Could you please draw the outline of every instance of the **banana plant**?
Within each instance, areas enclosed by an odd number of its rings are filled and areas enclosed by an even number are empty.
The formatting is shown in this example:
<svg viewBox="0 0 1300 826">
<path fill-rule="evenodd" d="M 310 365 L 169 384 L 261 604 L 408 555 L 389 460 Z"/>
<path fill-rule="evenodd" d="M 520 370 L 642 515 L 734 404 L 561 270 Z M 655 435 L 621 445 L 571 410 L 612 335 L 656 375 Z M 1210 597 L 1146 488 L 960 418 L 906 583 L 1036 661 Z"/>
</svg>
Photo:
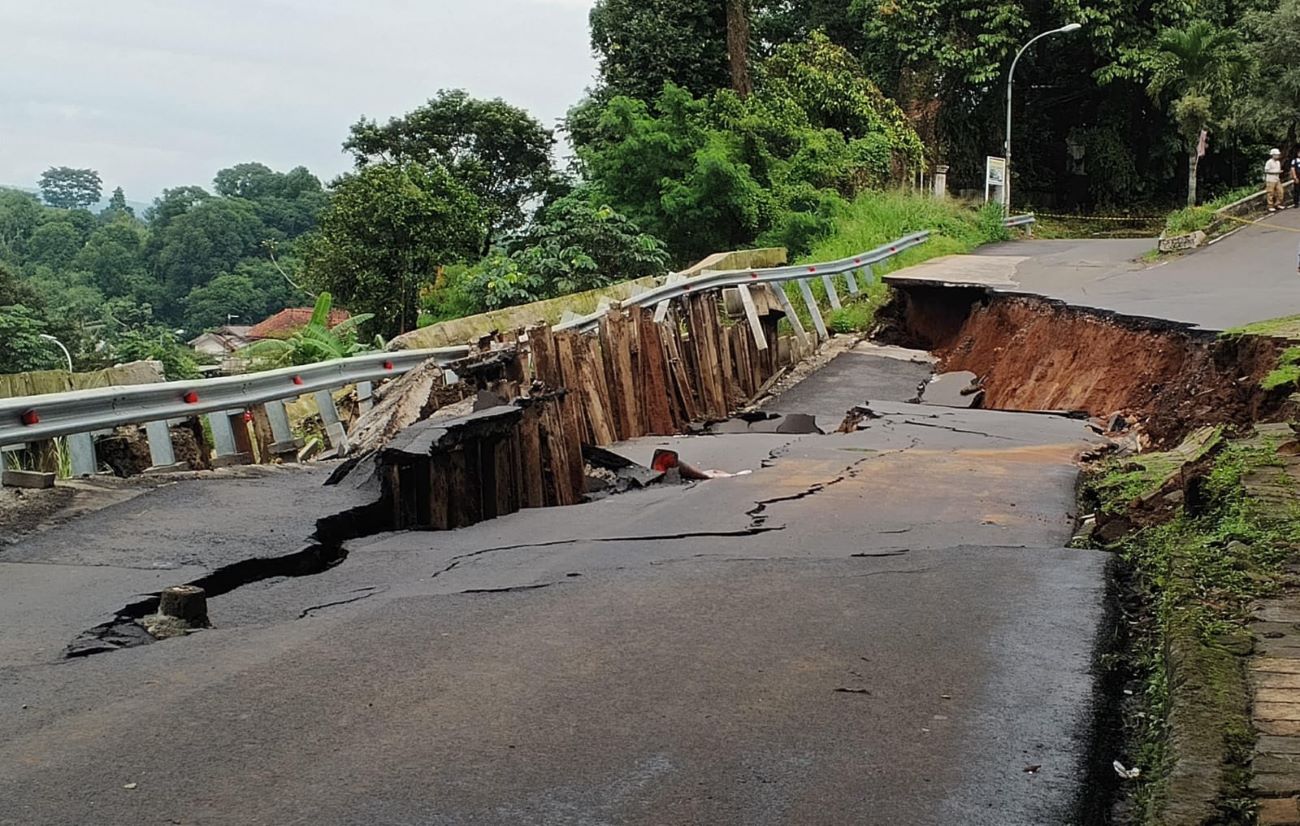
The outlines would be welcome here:
<svg viewBox="0 0 1300 826">
<path fill-rule="evenodd" d="M 352 316 L 331 328 L 328 323 L 332 302 L 331 293 L 320 292 L 308 323 L 283 339 L 267 339 L 256 342 L 244 348 L 243 353 L 250 360 L 253 370 L 264 370 L 343 358 L 383 347 L 385 342 L 378 336 L 369 343 L 358 341 L 358 328 L 372 318 L 374 314 L 361 314 Z"/>
</svg>

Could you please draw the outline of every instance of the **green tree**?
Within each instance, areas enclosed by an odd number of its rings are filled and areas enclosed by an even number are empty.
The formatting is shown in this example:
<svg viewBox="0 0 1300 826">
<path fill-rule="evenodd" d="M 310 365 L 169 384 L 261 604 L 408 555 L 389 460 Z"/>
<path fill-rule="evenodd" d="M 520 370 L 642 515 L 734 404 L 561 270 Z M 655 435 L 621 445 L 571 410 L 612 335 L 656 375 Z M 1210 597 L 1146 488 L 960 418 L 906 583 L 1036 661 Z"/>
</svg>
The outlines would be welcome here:
<svg viewBox="0 0 1300 826">
<path fill-rule="evenodd" d="M 57 368 L 64 363 L 62 353 L 50 343 L 39 338 L 46 328 L 39 315 L 24 305 L 0 306 L 0 375 Z"/>
<path fill-rule="evenodd" d="M 1199 133 L 1221 122 L 1227 113 L 1233 93 L 1246 74 L 1249 64 L 1235 32 L 1218 28 L 1208 21 L 1197 20 L 1180 29 L 1166 29 L 1157 40 L 1155 53 L 1150 59 L 1150 79 L 1147 92 L 1156 100 L 1169 99 L 1169 107 L 1187 151 L 1188 163 L 1187 206 L 1196 205 Z"/>
<path fill-rule="evenodd" d="M 201 374 L 194 352 L 177 340 L 175 334 L 164 326 L 150 325 L 129 330 L 119 335 L 113 344 L 114 354 L 119 361 L 153 360 L 161 363 L 165 377 L 170 380 L 199 378 Z"/>
<path fill-rule="evenodd" d="M 239 263 L 232 272 L 220 274 L 208 282 L 193 289 L 184 301 L 186 329 L 195 332 L 225 325 L 233 314 L 238 320 L 234 323 L 253 324 L 287 307 L 300 305 L 304 298 L 303 294 L 288 284 L 270 261 L 245 260 Z"/>
<path fill-rule="evenodd" d="M 442 167 L 427 167 L 414 163 L 368 165 L 336 181 L 330 204 L 322 215 L 319 230 L 306 240 L 305 267 L 309 281 L 321 290 L 328 290 L 352 311 L 373 314 L 378 332 L 387 338 L 413 328 L 417 317 L 417 296 L 423 286 L 432 284 L 440 265 L 470 260 L 482 247 L 484 215 L 476 196 Z"/>
<path fill-rule="evenodd" d="M 0 261 L 0 306 L 24 305 L 29 308 L 40 308 L 41 304 L 39 296 L 27 282 L 16 277 L 10 268 Z"/>
<path fill-rule="evenodd" d="M 284 339 L 267 339 L 250 344 L 242 352 L 251 359 L 255 370 L 261 370 L 307 364 L 348 357 L 384 345 L 380 338 L 368 344 L 358 341 L 358 329 L 372 318 L 369 314 L 354 315 L 330 328 L 328 323 L 332 302 L 331 294 L 326 291 L 318 296 L 309 322 Z"/>
<path fill-rule="evenodd" d="M 109 297 L 132 295 L 135 287 L 143 279 L 147 279 L 142 256 L 144 245 L 143 233 L 136 222 L 121 220 L 101 225 L 90 237 L 76 255 L 73 263 L 76 269 L 89 273 L 95 286 Z"/>
<path fill-rule="evenodd" d="M 98 173 L 94 170 L 85 168 L 51 167 L 42 174 L 38 184 L 44 202 L 55 208 L 72 209 L 89 207 L 100 200 L 102 189 L 102 182 Z"/>
<path fill-rule="evenodd" d="M 120 218 L 131 219 L 135 218 L 134 209 L 127 204 L 122 187 L 118 186 L 114 189 L 107 205 L 100 214 L 102 219 L 111 221 Z"/>
<path fill-rule="evenodd" d="M 268 234 L 252 206 L 242 199 L 215 198 L 202 201 L 174 219 L 160 232 L 156 234 L 157 250 L 154 266 L 166 292 L 168 302 L 164 310 L 164 319 L 179 320 L 182 309 L 180 302 L 192 289 L 205 283 L 223 272 L 230 272 L 241 259 L 259 254 Z"/>
<path fill-rule="evenodd" d="M 553 134 L 523 110 L 499 100 L 474 99 L 462 90 L 442 90 L 424 106 L 382 125 L 364 118 L 352 127 L 344 148 L 352 152 L 359 168 L 376 163 L 412 163 L 441 166 L 478 199 L 486 220 L 485 246 L 499 236 L 517 229 L 526 222 L 528 205 L 545 193 L 553 175 L 549 153 L 555 142 Z"/>
<path fill-rule="evenodd" d="M 1285 134 L 1287 146 L 1295 146 L 1300 138 L 1300 67 L 1295 59 L 1295 32 L 1300 30 L 1300 0 L 1280 0 L 1275 9 L 1252 11 L 1245 15 L 1242 26 L 1244 43 L 1255 73 L 1237 98 L 1233 118 L 1249 135 L 1275 142 L 1278 135 Z"/>
<path fill-rule="evenodd" d="M 82 238 L 76 227 L 66 221 L 51 221 L 41 225 L 34 230 L 28 242 L 27 260 L 32 263 L 43 264 L 57 270 L 66 269 L 77 255 L 83 244 Z"/>
<path fill-rule="evenodd" d="M 16 190 L 0 188 L 0 257 L 15 263 L 20 263 L 26 252 L 27 241 L 43 220 L 46 210 L 33 195 Z"/>
<path fill-rule="evenodd" d="M 621 95 L 647 102 L 654 100 L 668 82 L 697 95 L 706 95 L 729 84 L 726 26 L 726 4 L 717 0 L 597 0 L 590 14 L 591 42 L 599 60 L 600 79 L 612 96 Z"/>
<path fill-rule="evenodd" d="M 144 216 L 151 229 L 156 233 L 161 232 L 173 221 L 196 206 L 210 199 L 212 195 L 202 188 L 195 186 L 185 186 L 173 188 L 164 189 L 161 195 L 157 197 Z"/>
<path fill-rule="evenodd" d="M 591 289 L 625 280 L 663 273 L 670 262 L 664 242 L 639 230 L 636 224 L 607 205 L 592 203 L 591 194 L 580 190 L 558 200 L 544 211 L 540 218 L 519 241 L 519 248 L 513 256 L 521 269 L 540 278 L 548 295 L 559 295 Z"/>
</svg>

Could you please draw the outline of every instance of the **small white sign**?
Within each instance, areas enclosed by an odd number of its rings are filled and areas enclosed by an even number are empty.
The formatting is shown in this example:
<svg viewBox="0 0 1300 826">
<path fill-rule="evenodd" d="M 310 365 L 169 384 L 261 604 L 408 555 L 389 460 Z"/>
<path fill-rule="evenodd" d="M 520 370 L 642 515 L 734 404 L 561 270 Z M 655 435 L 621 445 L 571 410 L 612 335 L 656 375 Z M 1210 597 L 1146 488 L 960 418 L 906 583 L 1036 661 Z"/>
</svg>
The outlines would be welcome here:
<svg viewBox="0 0 1300 826">
<path fill-rule="evenodd" d="M 991 194 L 996 196 L 1000 200 L 1001 191 L 1006 181 L 1006 162 L 1003 157 L 987 156 L 986 161 L 985 201 L 988 202 Z"/>
</svg>

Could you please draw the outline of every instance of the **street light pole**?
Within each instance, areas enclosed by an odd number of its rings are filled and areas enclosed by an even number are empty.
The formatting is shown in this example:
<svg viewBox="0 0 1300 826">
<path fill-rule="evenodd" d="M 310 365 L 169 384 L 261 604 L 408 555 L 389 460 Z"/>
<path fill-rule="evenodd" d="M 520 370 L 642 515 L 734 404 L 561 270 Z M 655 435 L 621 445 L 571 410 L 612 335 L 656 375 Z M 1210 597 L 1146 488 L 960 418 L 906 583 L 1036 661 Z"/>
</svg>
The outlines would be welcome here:
<svg viewBox="0 0 1300 826">
<path fill-rule="evenodd" d="M 52 335 L 46 334 L 37 334 L 41 339 L 49 341 L 57 345 L 63 352 L 67 361 L 68 369 L 70 373 L 74 372 L 72 359 L 68 350 L 64 344 Z"/>
<path fill-rule="evenodd" d="M 1043 38 L 1054 34 L 1071 32 L 1081 28 L 1081 23 L 1070 23 L 1061 27 L 1041 33 L 1024 44 L 1015 55 L 1008 74 L 1006 98 L 1006 124 L 1004 150 L 1005 169 L 1004 167 L 1003 200 L 1004 212 L 1010 216 L 1011 166 L 1012 93 L 1015 68 L 1021 56 L 1035 42 Z"/>
</svg>

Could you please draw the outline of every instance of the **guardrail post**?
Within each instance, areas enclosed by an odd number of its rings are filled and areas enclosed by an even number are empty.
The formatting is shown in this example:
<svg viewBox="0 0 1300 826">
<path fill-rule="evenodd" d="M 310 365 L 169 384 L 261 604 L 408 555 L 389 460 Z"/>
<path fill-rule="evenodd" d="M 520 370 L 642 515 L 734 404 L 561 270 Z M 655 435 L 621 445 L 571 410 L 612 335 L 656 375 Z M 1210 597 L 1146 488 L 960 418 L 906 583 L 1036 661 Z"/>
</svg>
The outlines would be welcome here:
<svg viewBox="0 0 1300 826">
<path fill-rule="evenodd" d="M 877 279 L 873 264 L 868 264 L 860 271 L 864 280 L 863 287 L 865 289 L 869 288 Z"/>
<path fill-rule="evenodd" d="M 243 412 L 218 411 L 208 415 L 208 420 L 212 431 L 215 449 L 215 455 L 211 463 L 214 468 L 237 464 L 248 464 L 251 460 L 251 455 L 240 450 L 232 420 L 237 416 L 240 427 L 244 426 Z"/>
<path fill-rule="evenodd" d="M 849 293 L 852 295 L 858 295 L 860 291 L 854 272 L 851 270 L 847 270 L 844 274 Z"/>
<path fill-rule="evenodd" d="M 368 412 L 373 406 L 373 383 L 370 381 L 363 381 L 356 384 L 356 389 L 358 401 L 358 410 L 362 413 Z"/>
<path fill-rule="evenodd" d="M 297 450 L 302 447 L 303 441 L 293 434 L 283 402 L 278 400 L 266 402 L 264 406 L 271 429 L 273 442 L 269 447 L 270 452 L 285 461 L 297 461 Z"/>
<path fill-rule="evenodd" d="M 314 394 L 321 416 L 327 438 L 331 447 L 341 454 L 346 451 L 347 444 L 346 431 L 339 417 L 332 394 L 329 390 L 321 390 Z"/>
<path fill-rule="evenodd" d="M 810 287 L 806 279 L 798 279 L 797 282 L 802 296 L 808 308 L 815 328 L 819 336 L 824 340 L 828 339 L 829 335 L 819 308 L 817 305 Z"/>
<path fill-rule="evenodd" d="M 802 346 L 808 346 L 808 337 L 801 320 L 795 311 L 785 291 L 783 283 L 775 283 L 772 290 L 776 295 L 782 311 L 789 322 L 796 337 Z"/>
<path fill-rule="evenodd" d="M 145 426 L 152 464 L 146 472 L 164 472 L 185 469 L 185 465 L 177 462 L 174 451 L 169 424 L 166 420 L 149 421 Z"/>
<path fill-rule="evenodd" d="M 842 309 L 842 305 L 832 279 L 832 276 L 828 274 L 822 274 L 822 280 L 826 290 L 829 301 L 833 309 Z"/>
<path fill-rule="evenodd" d="M 98 467 L 93 435 L 90 432 L 71 434 L 65 439 L 70 458 L 71 476 L 76 477 L 91 476 L 97 473 Z"/>
</svg>

